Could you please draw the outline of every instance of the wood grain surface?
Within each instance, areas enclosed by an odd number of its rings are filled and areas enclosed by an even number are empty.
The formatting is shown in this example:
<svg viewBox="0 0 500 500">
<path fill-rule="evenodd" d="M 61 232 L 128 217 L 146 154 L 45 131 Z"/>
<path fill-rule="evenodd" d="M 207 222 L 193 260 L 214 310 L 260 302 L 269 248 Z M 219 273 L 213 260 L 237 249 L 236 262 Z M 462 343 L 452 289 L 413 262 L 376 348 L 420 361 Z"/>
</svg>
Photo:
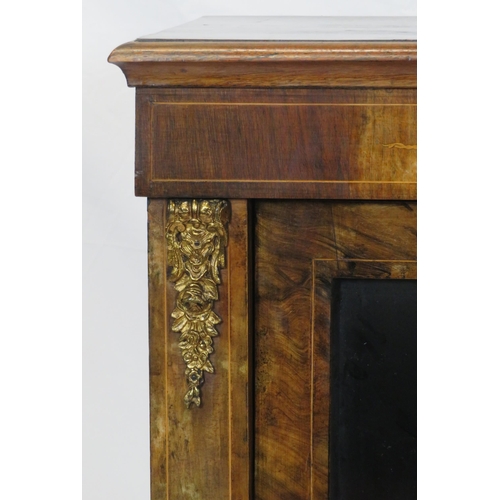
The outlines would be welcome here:
<svg viewBox="0 0 500 500">
<path fill-rule="evenodd" d="M 329 500 L 328 483 L 329 468 L 330 340 L 332 282 L 338 278 L 416 278 L 416 73 L 417 62 L 416 41 L 296 40 L 253 41 L 151 40 L 127 43 L 114 50 L 108 60 L 122 69 L 130 86 L 136 86 L 136 195 L 148 197 L 150 352 L 151 500 L 306 500 Z M 229 242 L 214 311 L 221 319 L 211 358 L 216 373 L 204 376 L 201 407 L 186 409 L 183 398 L 186 389 L 185 366 L 172 325 L 176 290 L 166 278 L 169 265 L 165 238 L 168 198 L 222 198 L 230 200 L 232 213 L 228 228 Z"/>
<path fill-rule="evenodd" d="M 151 500 L 248 499 L 251 493 L 251 412 L 249 407 L 251 384 L 249 377 L 250 328 L 248 298 L 249 282 L 247 201 L 232 201 L 232 214 L 228 229 L 230 245 L 227 250 L 227 265 L 221 272 L 220 299 L 214 304 L 214 310 L 223 319 L 218 328 L 219 334 L 214 340 L 215 352 L 210 356 L 216 373 L 206 375 L 202 390 L 202 407 L 186 409 L 183 399 L 186 390 L 185 365 L 178 347 L 178 334 L 173 333 L 171 315 L 176 294 L 172 283 L 166 281 L 167 267 L 165 233 L 167 200 L 151 200 L 148 207 L 150 314 L 150 401 L 151 435 Z"/>
<path fill-rule="evenodd" d="M 108 61 L 119 66 L 125 75 L 129 86 L 134 87 L 256 87 L 267 88 L 290 87 L 371 87 L 416 88 L 417 44 L 411 41 L 392 42 L 386 41 L 361 42 L 357 41 L 321 42 L 245 42 L 187 41 L 183 42 L 149 41 L 145 42 L 132 42 L 119 46 L 110 54 Z"/>
<path fill-rule="evenodd" d="M 414 90 L 396 89 L 250 90 L 148 90 L 137 91 L 136 182 L 136 195 L 152 197 L 181 196 L 188 192 L 195 196 L 242 198 L 265 198 L 416 199 L 416 94 Z"/>
<path fill-rule="evenodd" d="M 256 369 L 255 404 L 255 499 L 270 500 L 275 498 L 328 500 L 328 433 L 330 385 L 329 363 L 329 345 L 331 306 L 331 282 L 337 278 L 416 278 L 416 203 L 385 202 L 256 201 L 255 314 L 255 357 Z"/>
</svg>

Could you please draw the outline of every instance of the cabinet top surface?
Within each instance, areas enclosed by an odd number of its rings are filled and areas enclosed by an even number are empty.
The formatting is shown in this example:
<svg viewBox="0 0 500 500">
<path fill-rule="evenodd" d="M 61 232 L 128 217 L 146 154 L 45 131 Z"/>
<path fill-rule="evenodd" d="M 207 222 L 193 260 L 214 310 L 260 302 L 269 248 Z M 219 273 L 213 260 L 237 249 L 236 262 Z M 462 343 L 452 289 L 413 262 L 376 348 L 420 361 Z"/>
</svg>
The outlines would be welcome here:
<svg viewBox="0 0 500 500">
<path fill-rule="evenodd" d="M 417 49 L 415 17 L 207 17 L 126 43 L 118 47 L 110 54 L 108 61 L 119 66 L 123 71 L 130 87 L 243 87 L 266 88 L 309 87 L 359 87 L 416 88 Z"/>
<path fill-rule="evenodd" d="M 283 16 L 206 16 L 193 21 L 153 34 L 140 37 L 138 42 L 165 41 L 192 41 L 196 40 L 225 41 L 231 40 L 238 41 L 416 41 L 416 17 L 369 17 Z"/>
</svg>

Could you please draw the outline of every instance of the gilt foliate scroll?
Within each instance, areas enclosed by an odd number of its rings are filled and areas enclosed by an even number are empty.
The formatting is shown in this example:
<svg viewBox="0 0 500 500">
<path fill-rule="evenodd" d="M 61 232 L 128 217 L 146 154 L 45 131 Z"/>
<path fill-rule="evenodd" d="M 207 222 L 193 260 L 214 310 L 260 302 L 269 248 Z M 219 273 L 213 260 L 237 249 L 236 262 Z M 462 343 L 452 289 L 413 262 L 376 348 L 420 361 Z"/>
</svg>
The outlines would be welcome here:
<svg viewBox="0 0 500 500">
<path fill-rule="evenodd" d="M 183 400 L 188 408 L 193 404 L 200 407 L 201 401 L 200 387 L 204 381 L 204 372 L 214 373 L 214 368 L 209 358 L 213 350 L 213 338 L 219 334 L 215 327 L 222 320 L 213 310 L 214 303 L 218 298 L 218 286 L 221 282 L 219 269 L 225 266 L 225 249 L 228 240 L 226 226 L 229 219 L 229 204 L 222 200 L 170 200 L 168 208 L 168 219 L 166 227 L 167 255 L 169 270 L 168 279 L 173 282 L 177 292 L 174 310 L 171 315 L 174 320 L 172 326 L 173 332 L 180 334 L 179 345 L 185 365 L 188 389 Z"/>
</svg>

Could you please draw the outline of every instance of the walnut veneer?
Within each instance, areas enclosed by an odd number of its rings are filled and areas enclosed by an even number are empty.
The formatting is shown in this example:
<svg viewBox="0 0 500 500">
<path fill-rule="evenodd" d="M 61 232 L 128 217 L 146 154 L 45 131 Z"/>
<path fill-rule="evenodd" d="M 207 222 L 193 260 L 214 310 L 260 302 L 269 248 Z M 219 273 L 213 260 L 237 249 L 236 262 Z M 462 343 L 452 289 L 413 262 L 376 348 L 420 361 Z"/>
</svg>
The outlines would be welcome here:
<svg viewBox="0 0 500 500">
<path fill-rule="evenodd" d="M 150 325 L 151 495 L 153 500 L 208 499 L 329 499 L 329 435 L 331 284 L 336 278 L 416 279 L 416 43 L 414 18 L 206 18 L 119 46 L 108 59 L 122 69 L 130 86 L 136 87 L 136 195 L 148 197 Z"/>
</svg>

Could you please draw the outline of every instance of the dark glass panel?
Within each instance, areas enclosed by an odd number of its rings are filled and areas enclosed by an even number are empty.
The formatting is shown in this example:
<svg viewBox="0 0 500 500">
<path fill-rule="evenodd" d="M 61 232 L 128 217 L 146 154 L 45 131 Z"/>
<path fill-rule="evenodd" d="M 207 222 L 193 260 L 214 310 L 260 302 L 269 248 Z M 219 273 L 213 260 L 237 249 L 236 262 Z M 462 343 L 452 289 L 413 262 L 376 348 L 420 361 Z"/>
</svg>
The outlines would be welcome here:
<svg viewBox="0 0 500 500">
<path fill-rule="evenodd" d="M 416 487 L 417 367 L 416 280 L 348 280 L 334 281 L 332 321 L 332 381 L 330 435 L 330 500 L 411 500 L 417 498 Z"/>
</svg>

